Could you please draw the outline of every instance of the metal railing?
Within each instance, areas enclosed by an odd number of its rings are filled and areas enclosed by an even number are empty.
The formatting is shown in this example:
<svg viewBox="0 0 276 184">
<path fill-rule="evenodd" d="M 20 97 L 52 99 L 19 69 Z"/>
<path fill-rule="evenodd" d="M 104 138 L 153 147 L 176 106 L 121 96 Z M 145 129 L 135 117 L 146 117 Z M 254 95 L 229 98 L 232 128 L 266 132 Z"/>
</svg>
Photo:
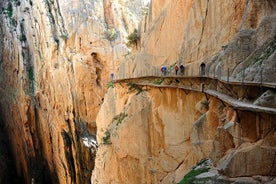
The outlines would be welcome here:
<svg viewBox="0 0 276 184">
<path fill-rule="evenodd" d="M 203 72 L 200 67 L 197 71 L 192 68 L 185 68 L 183 73 L 179 69 L 177 74 L 172 66 L 168 68 L 166 73 L 162 73 L 160 68 L 152 66 L 146 69 L 142 71 L 142 70 L 134 72 L 121 72 L 119 75 L 113 74 L 112 80 L 120 80 L 136 78 L 149 77 L 177 77 L 181 78 L 181 77 L 185 78 L 194 77 L 203 77 L 220 80 L 220 81 L 232 83 L 246 84 L 264 86 L 268 86 L 276 88 L 276 68 L 268 68 L 266 67 L 254 70 L 252 69 L 245 69 L 233 76 L 229 67 L 227 70 L 222 71 L 222 67 L 218 67 L 212 70 L 206 68 Z M 252 74 L 250 76 L 246 75 L 247 72 Z"/>
</svg>

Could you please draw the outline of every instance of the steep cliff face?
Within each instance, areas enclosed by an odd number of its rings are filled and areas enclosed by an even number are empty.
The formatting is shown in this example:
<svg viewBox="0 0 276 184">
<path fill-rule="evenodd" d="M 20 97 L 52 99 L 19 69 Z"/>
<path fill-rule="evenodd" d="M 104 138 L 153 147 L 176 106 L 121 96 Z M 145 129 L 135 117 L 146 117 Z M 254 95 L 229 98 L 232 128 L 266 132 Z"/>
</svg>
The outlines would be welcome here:
<svg viewBox="0 0 276 184">
<path fill-rule="evenodd" d="M 140 50 L 134 58 L 130 61 L 125 62 L 121 67 L 121 73 L 126 73 L 130 76 L 136 76 L 142 74 L 153 74 L 152 71 L 159 70 L 161 65 L 184 64 L 185 68 L 185 75 L 199 75 L 199 67 L 203 62 L 206 66 L 206 75 L 210 76 L 225 77 L 229 74 L 229 77 L 238 80 L 272 82 L 276 80 L 273 74 L 276 70 L 275 63 L 275 27 L 275 4 L 273 0 L 257 1 L 213 1 L 209 0 L 195 1 L 164 1 L 152 1 L 151 9 L 145 21 L 141 23 L 140 30 L 142 37 Z"/>
<path fill-rule="evenodd" d="M 33 181 L 37 183 L 88 183 L 94 163 L 94 153 L 84 145 L 83 140 L 93 141 L 97 128 L 95 123 L 96 115 L 102 102 L 110 72 L 115 71 L 119 60 L 128 50 L 124 44 L 126 35 L 136 27 L 141 15 L 139 9 L 133 12 L 133 6 L 141 5 L 143 1 L 133 1 L 133 4 L 129 4 L 125 1 L 99 1 L 49 0 L 37 1 L 5 1 L 0 1 L 1 15 L 0 43 L 1 47 L 0 52 L 0 109 L 3 123 L 9 137 L 17 172 L 21 176 L 25 178 L 26 183 Z"/>
<path fill-rule="evenodd" d="M 275 115 L 235 110 L 218 99 L 199 92 L 192 92 L 172 88 L 144 87 L 140 91 L 138 87 L 133 91 L 128 89 L 129 85 L 118 85 L 107 92 L 104 103 L 97 117 L 99 149 L 97 153 L 95 169 L 92 178 L 92 183 L 178 183 L 189 169 L 202 159 L 211 158 L 214 164 L 223 175 L 232 178 L 261 175 L 266 176 L 275 176 L 276 165 L 274 164 L 275 158 Z"/>
<path fill-rule="evenodd" d="M 262 183 L 275 182 L 275 122 L 276 116 L 270 113 L 257 113 L 246 110 L 238 110 L 216 98 L 202 93 L 183 89 L 163 87 L 149 87 L 142 89 L 131 82 L 127 86 L 123 81 L 119 81 L 114 88 L 108 91 L 96 120 L 98 129 L 97 136 L 100 145 L 97 153 L 95 169 L 92 176 L 92 183 L 178 183 L 188 171 L 202 159 L 210 158 L 215 169 L 214 173 L 209 173 L 206 177 L 213 177 L 211 182 L 224 183 L 237 183 L 241 182 Z M 226 80 L 226 77 L 231 80 L 275 83 L 275 62 L 276 10 L 275 4 L 272 0 L 260 1 L 191 1 L 152 1 L 150 10 L 145 20 L 140 24 L 141 41 L 133 56 L 122 62 L 118 74 L 119 78 L 153 75 L 160 74 L 160 69 L 162 65 L 172 66 L 176 63 L 185 65 L 185 75 L 196 76 L 202 75 Z M 264 93 L 254 104 L 271 107 L 275 107 L 274 95 L 275 89 Z M 241 95 L 237 100 L 253 101 L 249 97 Z M 224 86 L 222 91 L 229 94 L 229 89 Z M 202 64 L 204 68 L 204 74 L 200 73 Z"/>
<path fill-rule="evenodd" d="M 257 1 L 213 1 L 209 0 L 195 1 L 184 1 L 154 0 L 145 20 L 140 25 L 141 42 L 129 58 L 129 51 L 125 45 L 127 35 L 132 32 L 143 14 L 137 7 L 143 7 L 145 1 L 109 0 L 78 1 L 74 0 L 12 1 L 4 0 L 0 2 L 1 13 L 0 46 L 0 120 L 8 136 L 17 173 L 28 183 L 89 183 L 94 161 L 95 153 L 91 146 L 94 141 L 96 132 L 100 146 L 97 154 L 96 167 L 91 180 L 96 183 L 174 183 L 180 181 L 188 169 L 203 158 L 211 158 L 219 172 L 230 178 L 234 177 L 262 175 L 275 175 L 275 115 L 235 110 L 214 97 L 207 96 L 203 93 L 186 90 L 149 88 L 144 91 L 134 84 L 124 85 L 117 84 L 105 94 L 109 74 L 114 72 L 116 77 L 125 77 L 150 74 L 164 64 L 184 63 L 185 67 L 185 75 L 198 75 L 200 66 L 203 62 L 208 76 L 225 77 L 229 72 L 231 79 L 246 80 L 262 82 L 275 82 L 275 32 L 275 4 L 273 0 Z M 274 90 L 265 93 L 255 103 L 274 108 Z M 118 67 L 122 60 L 120 70 L 117 74 Z M 129 92 L 134 89 L 138 94 Z M 266 94 L 270 94 L 269 101 Z"/>
</svg>

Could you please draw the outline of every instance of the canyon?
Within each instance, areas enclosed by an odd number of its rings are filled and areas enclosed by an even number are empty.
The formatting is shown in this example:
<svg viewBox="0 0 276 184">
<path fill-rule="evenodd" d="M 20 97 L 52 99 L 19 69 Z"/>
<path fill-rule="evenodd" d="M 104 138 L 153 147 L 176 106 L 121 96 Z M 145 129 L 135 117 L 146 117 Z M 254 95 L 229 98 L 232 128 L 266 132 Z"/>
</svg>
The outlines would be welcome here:
<svg viewBox="0 0 276 184">
<path fill-rule="evenodd" d="M 1 11 L 0 46 L 0 128 L 1 135 L 0 156 L 0 183 L 74 183 L 78 184 L 91 183 L 138 183 L 178 183 L 200 163 L 207 160 L 211 168 L 202 175 L 196 176 L 198 183 L 276 183 L 276 78 L 274 74 L 276 70 L 276 4 L 274 0 L 238 0 L 230 1 L 208 0 L 155 0 L 149 1 L 107 0 L 80 1 L 50 0 L 37 1 L 27 0 L 2 0 L 0 4 Z M 186 71 L 175 76 L 173 68 L 175 64 L 184 65 Z M 166 77 L 159 72 L 162 65 L 169 66 Z M 130 48 L 130 35 L 136 35 L 134 43 Z"/>
</svg>

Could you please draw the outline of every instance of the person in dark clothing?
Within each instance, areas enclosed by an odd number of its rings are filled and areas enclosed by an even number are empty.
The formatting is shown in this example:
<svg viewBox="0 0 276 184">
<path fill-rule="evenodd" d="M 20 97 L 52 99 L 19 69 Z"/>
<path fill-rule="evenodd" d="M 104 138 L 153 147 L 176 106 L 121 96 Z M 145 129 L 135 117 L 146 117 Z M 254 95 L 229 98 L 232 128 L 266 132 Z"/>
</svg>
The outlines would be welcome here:
<svg viewBox="0 0 276 184">
<path fill-rule="evenodd" d="M 110 76 L 111 80 L 114 80 L 114 73 L 111 73 Z"/>
<path fill-rule="evenodd" d="M 164 66 L 164 76 L 166 76 L 167 72 L 167 66 Z"/>
<path fill-rule="evenodd" d="M 180 74 L 183 75 L 184 75 L 184 71 L 185 69 L 183 65 L 181 63 L 180 68 Z"/>
<path fill-rule="evenodd" d="M 161 69 L 161 76 L 165 75 L 164 74 L 164 66 L 162 66 Z"/>
<path fill-rule="evenodd" d="M 167 71 L 167 67 L 166 66 L 162 66 L 161 68 L 161 72 L 162 76 L 166 76 Z"/>
<path fill-rule="evenodd" d="M 177 64 L 176 64 L 174 68 L 175 70 L 175 75 L 177 75 L 179 68 Z"/>
</svg>

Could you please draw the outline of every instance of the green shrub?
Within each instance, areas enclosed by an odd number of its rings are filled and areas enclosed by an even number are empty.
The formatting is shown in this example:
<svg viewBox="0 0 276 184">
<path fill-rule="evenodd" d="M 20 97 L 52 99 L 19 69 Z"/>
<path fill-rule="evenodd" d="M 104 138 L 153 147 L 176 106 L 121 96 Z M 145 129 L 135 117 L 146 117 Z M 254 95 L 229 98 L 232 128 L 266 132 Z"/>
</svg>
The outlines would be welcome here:
<svg viewBox="0 0 276 184">
<path fill-rule="evenodd" d="M 198 164 L 197 162 L 197 165 L 190 170 L 178 184 L 190 184 L 195 182 L 193 181 L 197 178 L 195 177 L 205 172 L 208 172 L 209 171 L 211 166 L 210 166 L 208 162 L 210 160 L 206 159 L 201 160 Z"/>
<path fill-rule="evenodd" d="M 28 71 L 29 85 L 30 93 L 33 94 L 34 94 L 35 90 L 35 83 L 36 85 L 35 76 L 34 69 L 35 68 L 31 67 L 30 68 Z"/>
<path fill-rule="evenodd" d="M 127 40 L 128 38 L 127 46 L 129 47 L 133 47 L 135 46 L 136 48 L 140 40 L 140 35 L 139 37 L 138 31 L 136 28 L 129 36 L 128 34 Z"/>
<path fill-rule="evenodd" d="M 114 84 L 111 80 L 109 83 L 108 81 L 107 88 L 109 89 L 110 88 L 114 88 Z"/>
<path fill-rule="evenodd" d="M 194 170 L 194 169 L 189 172 L 189 173 L 184 176 L 184 178 L 177 184 L 191 184 L 195 179 L 195 177 L 202 173 L 206 172 L 210 169 L 204 168 L 199 168 L 201 169 Z"/>
<path fill-rule="evenodd" d="M 158 80 L 154 81 L 154 84 L 159 85 L 161 85 L 164 80 L 163 78 L 161 79 L 156 79 Z"/>
<path fill-rule="evenodd" d="M 116 40 L 118 36 L 118 31 L 117 33 L 116 29 L 112 28 L 108 29 L 105 31 L 105 36 L 107 40 L 112 41 Z"/>
<path fill-rule="evenodd" d="M 104 137 L 102 139 L 102 143 L 106 145 L 111 144 L 112 144 L 110 138 L 111 138 L 111 134 L 109 129 L 107 129 L 104 134 Z"/>
<path fill-rule="evenodd" d="M 20 41 L 23 42 L 27 40 L 26 36 L 24 35 L 20 35 L 19 38 Z"/>
<path fill-rule="evenodd" d="M 8 17 L 12 18 L 13 14 L 13 8 L 11 3 L 9 3 L 7 9 L 6 8 L 6 12 L 8 16 Z"/>
<path fill-rule="evenodd" d="M 113 122 L 114 120 L 116 122 L 116 126 L 119 126 L 121 124 L 125 117 L 127 117 L 127 115 L 124 111 L 123 113 L 121 113 L 113 118 Z"/>
<path fill-rule="evenodd" d="M 137 91 L 136 95 L 137 95 L 144 91 L 142 88 L 142 87 L 135 83 L 129 83 L 127 84 L 129 87 L 129 91 L 132 92 Z"/>
<path fill-rule="evenodd" d="M 11 23 L 15 28 L 17 25 L 17 21 L 13 18 L 11 18 Z"/>
</svg>

